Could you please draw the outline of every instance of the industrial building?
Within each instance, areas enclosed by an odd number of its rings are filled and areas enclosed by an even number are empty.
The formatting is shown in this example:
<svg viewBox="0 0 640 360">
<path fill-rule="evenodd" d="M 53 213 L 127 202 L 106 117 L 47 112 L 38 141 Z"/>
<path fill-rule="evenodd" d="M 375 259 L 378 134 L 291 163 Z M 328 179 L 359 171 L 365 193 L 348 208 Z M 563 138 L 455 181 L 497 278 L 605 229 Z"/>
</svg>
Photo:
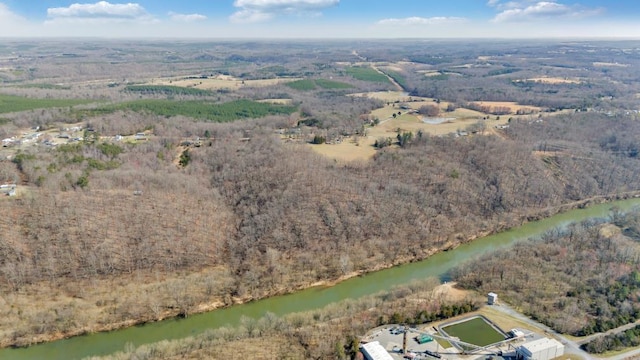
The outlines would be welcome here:
<svg viewBox="0 0 640 360">
<path fill-rule="evenodd" d="M 496 293 L 491 292 L 488 294 L 488 298 L 487 301 L 488 305 L 493 305 L 497 302 L 498 296 Z"/>
<path fill-rule="evenodd" d="M 361 351 L 367 360 L 394 360 L 393 358 L 386 350 L 378 341 L 374 341 L 361 345 Z"/>
<path fill-rule="evenodd" d="M 542 338 L 525 343 L 518 347 L 516 349 L 517 358 L 524 360 L 549 360 L 560 356 L 564 354 L 564 345 L 556 340 L 548 338 Z"/>
</svg>

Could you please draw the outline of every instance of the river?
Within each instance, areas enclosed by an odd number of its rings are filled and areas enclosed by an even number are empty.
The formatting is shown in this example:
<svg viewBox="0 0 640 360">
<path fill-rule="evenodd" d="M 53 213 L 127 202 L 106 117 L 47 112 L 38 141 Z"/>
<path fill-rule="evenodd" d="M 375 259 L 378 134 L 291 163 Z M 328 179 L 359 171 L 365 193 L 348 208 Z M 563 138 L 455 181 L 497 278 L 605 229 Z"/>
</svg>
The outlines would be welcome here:
<svg viewBox="0 0 640 360">
<path fill-rule="evenodd" d="M 379 271 L 344 281 L 332 287 L 320 287 L 299 291 L 292 294 L 274 297 L 191 316 L 185 319 L 172 319 L 110 332 L 92 334 L 18 349 L 0 349 L 0 359 L 79 359 L 85 357 L 111 354 L 123 350 L 128 343 L 136 346 L 168 339 L 177 339 L 201 333 L 209 329 L 229 325 L 239 324 L 241 316 L 259 318 L 269 311 L 279 316 L 291 313 L 313 310 L 347 298 L 358 298 L 385 290 L 395 286 L 430 277 L 442 277 L 456 265 L 483 254 L 507 247 L 519 240 L 537 236 L 553 228 L 592 218 L 602 218 L 608 216 L 613 205 L 625 212 L 636 206 L 640 206 L 640 199 L 630 199 L 592 206 L 586 209 L 576 209 L 497 234 L 481 238 L 448 251 L 436 254 L 425 260 Z"/>
</svg>

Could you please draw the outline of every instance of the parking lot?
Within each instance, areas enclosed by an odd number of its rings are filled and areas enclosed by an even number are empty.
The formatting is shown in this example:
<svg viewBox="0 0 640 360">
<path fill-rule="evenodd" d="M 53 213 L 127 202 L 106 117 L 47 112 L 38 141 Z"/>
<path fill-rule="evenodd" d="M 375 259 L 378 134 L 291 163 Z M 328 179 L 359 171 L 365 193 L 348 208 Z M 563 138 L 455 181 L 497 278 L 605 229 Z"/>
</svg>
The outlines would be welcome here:
<svg viewBox="0 0 640 360">
<path fill-rule="evenodd" d="M 442 359 L 454 359 L 458 357 L 459 351 L 455 347 L 443 348 L 436 339 L 423 344 L 419 344 L 416 338 L 423 333 L 435 333 L 435 331 L 430 331 L 426 329 L 420 332 L 416 329 L 406 328 L 407 334 L 407 349 L 408 354 L 415 354 L 414 359 L 437 359 L 425 353 L 427 351 L 440 354 Z M 365 340 L 370 341 L 377 341 L 396 359 L 403 359 L 403 355 L 401 351 L 403 345 L 404 331 L 402 327 L 387 325 L 374 330 Z"/>
</svg>

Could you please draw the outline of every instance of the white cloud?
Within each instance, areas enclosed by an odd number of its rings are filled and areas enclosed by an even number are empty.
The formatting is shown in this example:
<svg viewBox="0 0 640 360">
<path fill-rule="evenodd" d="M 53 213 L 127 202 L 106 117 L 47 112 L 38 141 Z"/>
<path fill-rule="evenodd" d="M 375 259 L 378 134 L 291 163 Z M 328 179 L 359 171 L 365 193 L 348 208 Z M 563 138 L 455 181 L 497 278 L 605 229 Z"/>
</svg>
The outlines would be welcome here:
<svg viewBox="0 0 640 360">
<path fill-rule="evenodd" d="M 173 12 L 169 12 L 169 17 L 174 21 L 187 22 L 191 22 L 202 21 L 207 19 L 207 16 L 200 14 L 195 13 L 193 14 L 182 14 Z"/>
<path fill-rule="evenodd" d="M 381 20 L 376 23 L 382 25 L 405 26 L 437 25 L 441 24 L 454 23 L 459 23 L 467 21 L 465 18 L 457 17 L 432 17 L 428 18 L 418 17 L 410 17 L 406 18 L 390 18 Z"/>
<path fill-rule="evenodd" d="M 33 23 L 11 11 L 9 7 L 3 3 L 0 2 L 0 37 L 15 36 L 32 36 L 37 33 L 37 32 Z"/>
<path fill-rule="evenodd" d="M 0 23 L 18 22 L 25 21 L 27 21 L 25 19 L 14 13 L 9 9 L 9 7 L 2 3 L 0 3 Z"/>
<path fill-rule="evenodd" d="M 525 21 L 554 18 L 582 18 L 596 15 L 605 11 L 601 8 L 588 8 L 578 5 L 567 5 L 554 1 L 539 1 L 533 2 L 529 1 L 525 1 L 501 3 L 497 1 L 488 0 L 493 6 L 503 10 L 495 16 L 492 21 L 498 23 L 504 22 Z"/>
<path fill-rule="evenodd" d="M 318 16 L 322 10 L 338 5 L 341 0 L 235 0 L 234 5 L 239 10 L 230 16 L 232 22 L 257 22 L 269 20 L 279 15 L 289 15 L 293 14 L 297 15 Z"/>
<path fill-rule="evenodd" d="M 47 8 L 47 13 L 48 17 L 54 20 L 89 20 L 93 19 L 110 20 L 139 20 L 141 19 L 148 20 L 152 18 L 141 5 L 135 3 L 115 4 L 105 1 L 100 1 L 96 3 L 75 3 L 67 7 Z"/>
</svg>

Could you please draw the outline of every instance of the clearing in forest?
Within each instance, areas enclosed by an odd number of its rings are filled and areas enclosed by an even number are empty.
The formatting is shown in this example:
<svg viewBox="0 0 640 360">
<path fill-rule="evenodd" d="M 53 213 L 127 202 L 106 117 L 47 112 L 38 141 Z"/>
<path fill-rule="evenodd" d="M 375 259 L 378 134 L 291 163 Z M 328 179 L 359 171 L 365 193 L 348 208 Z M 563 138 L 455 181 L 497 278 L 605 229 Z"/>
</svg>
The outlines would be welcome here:
<svg viewBox="0 0 640 360">
<path fill-rule="evenodd" d="M 583 81 L 576 79 L 556 77 L 537 77 L 533 78 L 530 78 L 522 80 L 517 80 L 513 82 L 531 82 L 547 84 L 579 84 Z"/>
<path fill-rule="evenodd" d="M 374 147 L 373 148 L 374 139 L 369 137 L 350 137 L 343 139 L 340 143 L 330 144 L 320 144 L 322 145 L 308 144 L 316 153 L 337 161 L 343 161 L 350 162 L 360 160 L 369 160 L 375 155 L 376 151 Z"/>
<path fill-rule="evenodd" d="M 169 85 L 183 87 L 187 87 L 205 90 L 238 89 L 244 87 L 263 87 L 300 80 L 299 78 L 281 78 L 250 80 L 244 80 L 229 76 L 224 76 L 220 75 L 212 78 L 198 78 L 194 77 L 170 78 L 165 78 L 156 80 L 152 80 L 149 84 L 154 85 Z"/>
</svg>

